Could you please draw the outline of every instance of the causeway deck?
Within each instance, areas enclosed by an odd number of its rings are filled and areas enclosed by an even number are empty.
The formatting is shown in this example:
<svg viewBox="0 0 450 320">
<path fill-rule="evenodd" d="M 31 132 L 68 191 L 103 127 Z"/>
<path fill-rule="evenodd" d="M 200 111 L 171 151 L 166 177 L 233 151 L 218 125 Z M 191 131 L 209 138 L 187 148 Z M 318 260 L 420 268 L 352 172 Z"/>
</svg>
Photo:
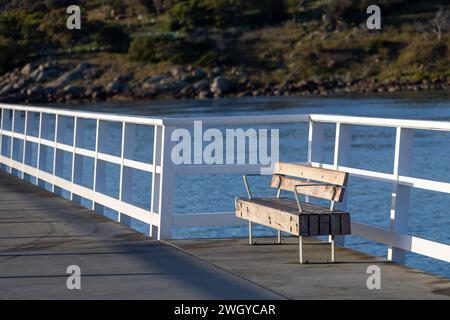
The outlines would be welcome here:
<svg viewBox="0 0 450 320">
<path fill-rule="evenodd" d="M 285 239 L 283 246 L 269 245 L 248 246 L 245 239 L 181 240 L 162 242 L 150 239 L 78 205 L 47 192 L 0 171 L 0 299 L 334 299 L 450 299 L 450 280 L 387 262 L 381 259 L 344 248 L 337 247 L 337 264 L 320 264 L 298 265 L 297 260 L 297 247 L 294 239 Z M 382 271 L 382 289 L 371 291 L 366 288 L 367 265 L 378 264 Z M 70 265 L 80 265 L 82 275 L 81 290 L 68 290 L 66 286 L 66 268 Z M 312 260 L 319 260 L 327 256 L 329 248 L 326 244 L 310 240 L 315 244 L 306 244 L 304 255 Z M 272 239 L 259 239 L 268 244 Z"/>
</svg>

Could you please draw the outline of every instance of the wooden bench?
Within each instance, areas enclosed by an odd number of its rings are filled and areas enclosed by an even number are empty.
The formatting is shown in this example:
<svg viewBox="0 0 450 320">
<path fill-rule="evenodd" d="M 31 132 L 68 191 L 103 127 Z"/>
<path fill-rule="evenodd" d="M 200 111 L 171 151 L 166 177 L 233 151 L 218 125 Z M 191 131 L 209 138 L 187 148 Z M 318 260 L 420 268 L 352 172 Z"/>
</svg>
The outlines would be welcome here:
<svg viewBox="0 0 450 320">
<path fill-rule="evenodd" d="M 335 262 L 335 236 L 351 234 L 351 226 L 349 213 L 335 209 L 335 204 L 343 201 L 346 186 L 348 179 L 348 173 L 335 170 L 316 168 L 310 166 L 286 163 L 276 163 L 270 186 L 278 190 L 275 198 L 254 198 L 251 192 L 247 178 L 251 176 L 260 176 L 260 174 L 250 174 L 243 177 L 248 196 L 248 198 L 236 198 L 236 216 L 249 221 L 249 244 L 252 245 L 252 223 L 264 225 L 278 230 L 278 243 L 281 244 L 281 232 L 285 232 L 299 237 L 299 261 L 303 264 L 303 237 L 316 236 L 331 236 L 331 262 Z M 328 200 L 331 206 L 327 207 L 301 201 L 300 195 Z M 282 190 L 293 192 L 293 199 L 281 197 Z"/>
</svg>

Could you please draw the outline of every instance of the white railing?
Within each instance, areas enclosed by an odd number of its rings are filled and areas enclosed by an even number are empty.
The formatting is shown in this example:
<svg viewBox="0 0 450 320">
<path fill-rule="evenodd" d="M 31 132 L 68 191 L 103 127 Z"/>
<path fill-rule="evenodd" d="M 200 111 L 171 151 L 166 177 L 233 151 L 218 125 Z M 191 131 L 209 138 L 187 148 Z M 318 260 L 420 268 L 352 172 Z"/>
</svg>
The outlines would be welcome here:
<svg viewBox="0 0 450 320">
<path fill-rule="evenodd" d="M 10 172 L 19 170 L 22 178 L 28 175 L 36 178 L 36 183 L 43 181 L 51 184 L 54 192 L 58 187 L 71 193 L 71 199 L 82 197 L 91 201 L 93 210 L 98 204 L 119 212 L 118 221 L 123 214 L 139 220 L 150 225 L 150 236 L 160 239 L 170 239 L 174 228 L 188 227 L 235 226 L 245 224 L 231 213 L 186 214 L 174 215 L 174 197 L 175 177 L 179 174 L 215 174 L 260 172 L 261 165 L 205 165 L 177 166 L 173 164 L 171 157 L 172 146 L 171 135 L 176 128 L 193 126 L 194 119 L 161 118 L 157 119 L 139 116 L 129 116 L 10 105 L 0 105 L 1 110 L 0 133 L 0 163 L 8 167 Z M 441 182 L 411 177 L 414 130 L 450 131 L 450 122 L 421 121 L 324 115 L 304 115 L 224 117 L 196 119 L 206 125 L 252 125 L 290 123 L 309 123 L 308 152 L 308 162 L 314 166 L 337 169 L 348 172 L 353 176 L 391 183 L 393 187 L 390 229 L 385 229 L 357 222 L 352 222 L 352 234 L 389 246 L 388 259 L 402 263 L 405 259 L 405 252 L 408 251 L 450 262 L 450 245 L 409 235 L 408 228 L 410 193 L 411 188 L 416 188 L 446 193 L 450 193 L 450 183 Z M 349 167 L 349 161 L 353 125 L 388 127 L 396 129 L 395 158 L 392 174 Z M 131 195 L 133 174 L 127 169 L 135 169 L 152 174 L 150 207 L 144 208 L 131 204 L 127 200 Z M 135 128 L 140 125 L 154 128 L 152 162 L 134 160 L 130 150 L 135 144 Z M 120 169 L 118 193 L 115 197 L 105 194 L 106 178 L 105 163 L 115 164 Z M 336 129 L 333 164 L 324 164 L 325 126 L 333 123 Z M 121 127 L 121 143 L 119 155 L 103 150 L 108 141 L 108 128 L 112 123 Z M 78 182 L 84 168 L 78 156 L 90 157 L 94 162 L 92 187 L 87 187 Z M 79 145 L 86 128 L 85 120 L 95 121 L 95 144 L 89 148 Z M 62 152 L 70 153 L 72 169 L 69 176 L 63 177 L 58 176 L 62 166 Z M 45 168 L 49 151 L 45 148 L 56 150 L 52 155 L 51 168 Z M 68 125 L 73 136 L 67 141 L 66 131 Z M 37 148 L 37 152 L 33 152 L 32 144 Z"/>
</svg>

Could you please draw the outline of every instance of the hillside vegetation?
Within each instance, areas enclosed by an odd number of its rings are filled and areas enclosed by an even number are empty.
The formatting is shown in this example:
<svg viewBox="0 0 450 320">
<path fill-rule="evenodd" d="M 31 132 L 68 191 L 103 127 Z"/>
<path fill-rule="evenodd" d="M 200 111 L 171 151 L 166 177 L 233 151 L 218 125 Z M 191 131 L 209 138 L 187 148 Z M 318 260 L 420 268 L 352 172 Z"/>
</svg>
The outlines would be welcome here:
<svg viewBox="0 0 450 320">
<path fill-rule="evenodd" d="M 192 77 L 196 80 L 207 79 L 220 88 L 223 83 L 217 77 L 228 78 L 227 84 L 236 90 L 216 90 L 220 96 L 227 92 L 250 94 L 294 94 L 302 88 L 308 93 L 331 93 L 379 90 L 377 86 L 364 90 L 367 86 L 354 87 L 358 83 L 392 83 L 400 90 L 417 90 L 417 84 L 426 83 L 418 89 L 447 88 L 450 71 L 450 5 L 447 1 L 381 0 L 377 2 L 382 11 L 383 24 L 381 31 L 369 31 L 366 26 L 368 0 L 137 0 L 101 0 L 81 1 L 49 0 L 36 2 L 31 0 L 0 0 L 0 75 L 7 73 L 10 80 L 26 64 L 32 61 L 42 65 L 57 64 L 60 71 L 67 71 L 82 62 L 97 66 L 94 76 L 79 78 L 74 83 L 106 88 L 116 81 L 127 82 L 129 88 L 167 74 L 177 78 L 180 73 L 205 73 L 204 77 Z M 77 3 L 82 9 L 82 30 L 66 30 L 66 7 Z M 212 83 L 208 87 L 204 84 L 203 97 L 215 95 Z M 180 97 L 199 97 L 201 89 L 194 92 Z M 4 86 L 11 83 L 4 77 L 0 84 Z M 343 89 L 329 92 L 332 86 Z M 309 91 L 312 82 L 317 84 Z M 56 79 L 50 75 L 48 81 Z"/>
</svg>

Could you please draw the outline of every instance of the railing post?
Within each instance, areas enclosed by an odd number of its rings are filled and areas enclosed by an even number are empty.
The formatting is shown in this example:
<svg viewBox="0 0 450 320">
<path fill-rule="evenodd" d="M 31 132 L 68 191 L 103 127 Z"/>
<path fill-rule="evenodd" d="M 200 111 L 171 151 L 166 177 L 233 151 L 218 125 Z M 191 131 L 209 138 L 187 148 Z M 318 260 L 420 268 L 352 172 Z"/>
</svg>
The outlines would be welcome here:
<svg viewBox="0 0 450 320">
<path fill-rule="evenodd" d="M 350 161 L 350 154 L 352 133 L 352 129 L 351 125 L 339 123 L 336 123 L 335 145 L 334 154 L 334 167 L 336 170 L 341 166 L 348 166 Z M 336 208 L 340 210 L 345 211 L 347 207 L 347 196 L 345 196 L 343 202 L 338 204 Z M 345 236 L 335 236 L 335 242 L 343 247 L 345 244 Z M 331 242 L 331 235 L 328 240 Z M 348 192 L 346 189 L 346 193 Z"/>
<path fill-rule="evenodd" d="M 315 163 L 322 163 L 324 156 L 324 140 L 325 124 L 318 122 L 310 121 L 309 124 L 308 152 L 308 161 L 310 164 Z"/>
<path fill-rule="evenodd" d="M 25 110 L 24 129 L 23 135 L 24 135 L 22 150 L 22 164 L 21 179 L 24 180 L 25 178 L 25 174 L 24 169 L 26 157 L 26 147 L 28 131 L 28 116 L 29 112 Z"/>
<path fill-rule="evenodd" d="M 162 172 L 158 172 L 158 168 L 161 168 L 162 164 L 161 160 L 162 148 L 162 141 L 163 141 L 162 137 L 163 127 L 161 126 L 154 126 L 154 135 L 153 158 L 153 166 L 152 181 L 151 204 L 151 213 L 159 213 L 159 208 L 160 174 Z M 154 223 L 150 227 L 149 236 L 152 237 L 158 234 L 158 232 L 155 228 Z"/>
<path fill-rule="evenodd" d="M 320 164 L 323 162 L 324 154 L 324 138 L 325 126 L 323 123 L 317 122 L 310 120 L 309 125 L 308 149 L 308 163 L 311 164 L 316 163 Z M 305 195 L 305 201 L 309 203 L 309 197 Z"/>
<path fill-rule="evenodd" d="M 94 149 L 95 155 L 94 161 L 93 176 L 93 191 L 97 191 L 97 175 L 98 157 L 99 149 L 100 129 L 100 121 L 97 117 L 96 122 L 95 141 L 95 151 Z M 92 200 L 92 210 L 96 212 L 96 204 L 94 200 Z"/>
<path fill-rule="evenodd" d="M 174 127 L 164 126 L 162 127 L 161 144 L 161 168 L 159 186 L 159 216 L 158 239 L 159 240 L 171 239 L 172 235 L 173 213 L 173 201 L 175 178 L 175 167 L 171 158 L 172 144 L 171 138 Z"/>
<path fill-rule="evenodd" d="M 125 158 L 129 158 L 132 159 L 134 154 L 134 149 L 136 141 L 135 136 L 135 125 L 124 122 L 122 123 L 121 154 L 120 177 L 119 201 L 125 202 L 132 198 L 133 186 L 133 173 L 132 168 L 125 167 Z M 121 212 L 119 212 L 119 222 L 126 224 L 130 224 L 130 219 L 123 217 Z"/>
<path fill-rule="evenodd" d="M 52 175 L 55 176 L 56 176 L 57 164 L 56 165 L 57 159 L 58 141 L 59 131 L 60 131 L 58 127 L 59 127 L 59 117 L 58 113 L 55 117 L 55 125 L 54 142 L 55 142 L 54 146 L 53 155 L 53 164 Z M 52 192 L 55 193 L 57 188 L 53 182 L 52 187 Z"/>
<path fill-rule="evenodd" d="M 408 233 L 409 210 L 410 194 L 410 187 L 408 186 L 401 185 L 397 182 L 393 187 L 390 218 L 390 229 L 396 233 Z M 399 176 L 410 176 L 412 167 L 413 151 L 414 129 L 397 128 L 394 167 L 393 173 L 396 177 L 398 182 Z M 405 264 L 406 253 L 405 250 L 399 248 L 391 247 L 388 250 L 388 260 L 395 262 Z"/>
<path fill-rule="evenodd" d="M 10 159 L 13 159 L 14 153 L 14 143 L 15 131 L 14 133 L 15 127 L 15 117 L 16 112 L 13 108 L 12 111 L 12 115 L 11 132 L 11 136 L 10 155 Z M 9 173 L 12 174 L 13 172 L 13 166 L 11 165 L 9 169 Z"/>
</svg>

